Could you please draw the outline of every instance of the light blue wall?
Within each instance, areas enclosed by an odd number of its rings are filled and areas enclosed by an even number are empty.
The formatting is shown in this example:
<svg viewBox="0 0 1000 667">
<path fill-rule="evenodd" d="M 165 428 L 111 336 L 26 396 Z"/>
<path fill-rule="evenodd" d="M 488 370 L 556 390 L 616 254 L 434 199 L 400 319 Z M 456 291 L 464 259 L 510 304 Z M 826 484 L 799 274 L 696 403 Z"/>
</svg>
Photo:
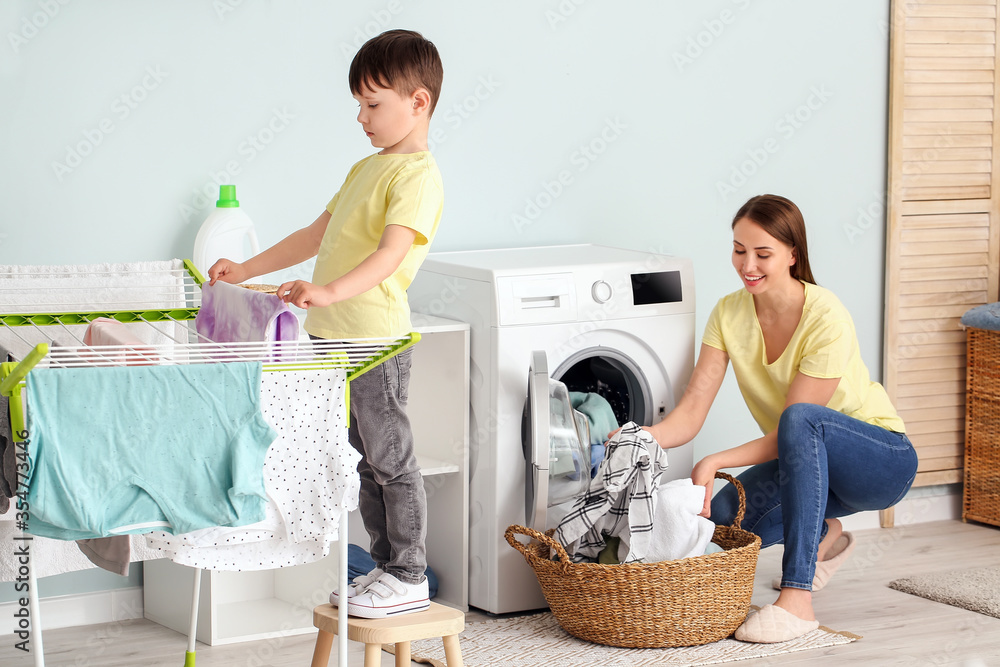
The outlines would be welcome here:
<svg viewBox="0 0 1000 667">
<path fill-rule="evenodd" d="M 432 143 L 446 181 L 446 208 L 435 250 L 589 242 L 689 256 L 695 264 L 699 332 L 716 298 L 740 286 L 729 262 L 730 218 L 747 197 L 764 192 L 784 194 L 800 204 L 809 228 L 812 263 L 818 281 L 838 294 L 854 315 L 864 357 L 876 378 L 881 375 L 888 44 L 888 0 L 849 0 L 839 3 L 740 0 L 611 2 L 598 0 L 515 0 L 500 2 L 385 0 L 334 3 L 317 0 L 106 0 L 95 2 L 8 0 L 0 4 L 5 40 L 0 46 L 0 263 L 80 263 L 187 257 L 220 181 L 232 181 L 266 245 L 314 219 L 340 184 L 350 165 L 372 151 L 355 119 L 356 105 L 345 85 L 349 60 L 362 40 L 392 26 L 418 29 L 437 44 L 445 64 L 445 85 L 432 126 Z M 729 378 L 696 445 L 696 457 L 754 438 L 756 429 Z"/>
</svg>

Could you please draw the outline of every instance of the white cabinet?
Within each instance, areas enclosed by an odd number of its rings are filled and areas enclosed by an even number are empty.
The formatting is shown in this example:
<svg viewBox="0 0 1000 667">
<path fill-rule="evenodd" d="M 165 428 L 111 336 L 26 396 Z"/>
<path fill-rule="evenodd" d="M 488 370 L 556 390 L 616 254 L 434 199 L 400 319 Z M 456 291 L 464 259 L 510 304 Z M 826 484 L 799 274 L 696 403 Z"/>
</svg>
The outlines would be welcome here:
<svg viewBox="0 0 1000 667">
<path fill-rule="evenodd" d="M 411 316 L 414 328 L 423 338 L 414 348 L 407 411 L 413 431 L 418 459 L 424 477 L 428 508 L 426 548 L 428 563 L 438 577 L 439 590 L 435 601 L 468 610 L 469 420 L 469 386 L 470 332 L 468 324 L 413 312 Z M 361 528 L 360 513 L 354 511 L 349 532 L 351 542 L 368 548 L 367 536 Z"/>
<path fill-rule="evenodd" d="M 329 593 L 336 585 L 338 570 L 335 546 L 330 556 L 314 563 L 281 569 L 244 572 L 202 571 L 198 617 L 197 640 L 209 645 L 217 645 L 307 633 L 312 631 L 312 608 L 327 601 Z M 164 559 L 144 561 L 144 617 L 186 635 L 189 630 L 193 583 L 195 570 Z"/>
<path fill-rule="evenodd" d="M 466 610 L 468 603 L 469 324 L 413 313 L 414 330 L 421 334 L 421 341 L 414 347 L 408 409 L 428 499 L 427 558 L 440 583 L 436 601 Z M 314 563 L 293 567 L 252 572 L 203 571 L 201 587 L 197 639 L 206 644 L 215 645 L 313 632 L 311 613 L 314 606 L 327 602 L 330 591 L 337 586 L 338 560 L 335 547 L 329 557 Z M 194 570 L 165 559 L 144 562 L 144 617 L 187 635 L 189 627 Z M 349 541 L 367 548 L 370 544 L 357 511 L 350 518 Z"/>
</svg>

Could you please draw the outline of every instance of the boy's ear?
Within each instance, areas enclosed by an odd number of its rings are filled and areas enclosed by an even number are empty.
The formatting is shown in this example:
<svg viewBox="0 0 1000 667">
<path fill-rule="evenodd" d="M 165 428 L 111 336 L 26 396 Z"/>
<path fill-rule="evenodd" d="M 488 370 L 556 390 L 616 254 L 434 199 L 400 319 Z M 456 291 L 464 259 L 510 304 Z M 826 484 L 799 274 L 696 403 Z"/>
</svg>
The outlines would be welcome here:
<svg viewBox="0 0 1000 667">
<path fill-rule="evenodd" d="M 418 88 L 412 95 L 411 97 L 414 114 L 423 114 L 430 110 L 430 95 L 428 91 L 422 88 Z"/>
</svg>

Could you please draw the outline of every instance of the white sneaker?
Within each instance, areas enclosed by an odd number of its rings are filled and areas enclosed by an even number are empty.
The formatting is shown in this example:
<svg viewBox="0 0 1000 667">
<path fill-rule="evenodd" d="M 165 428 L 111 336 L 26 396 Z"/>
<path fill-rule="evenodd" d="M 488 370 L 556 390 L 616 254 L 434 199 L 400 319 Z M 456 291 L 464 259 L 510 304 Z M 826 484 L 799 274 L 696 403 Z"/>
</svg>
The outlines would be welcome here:
<svg viewBox="0 0 1000 667">
<path fill-rule="evenodd" d="M 361 593 L 348 600 L 348 615 L 366 618 L 382 618 L 421 611 L 429 608 L 429 596 L 427 579 L 418 584 L 407 584 L 387 573 L 383 573 Z"/>
<path fill-rule="evenodd" d="M 353 579 L 353 583 L 347 586 L 347 598 L 349 599 L 356 596 L 364 591 L 369 585 L 377 580 L 385 571 L 377 567 L 365 575 L 361 575 Z M 334 590 L 330 595 L 330 604 L 334 606 L 339 606 L 339 590 Z"/>
</svg>

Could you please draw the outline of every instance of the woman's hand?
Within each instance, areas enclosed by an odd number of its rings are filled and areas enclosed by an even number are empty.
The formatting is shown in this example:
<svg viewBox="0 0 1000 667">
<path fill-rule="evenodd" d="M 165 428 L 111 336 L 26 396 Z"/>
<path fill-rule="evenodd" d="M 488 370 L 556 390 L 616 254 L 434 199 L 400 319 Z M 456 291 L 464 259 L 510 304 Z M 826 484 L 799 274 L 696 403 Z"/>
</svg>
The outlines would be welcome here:
<svg viewBox="0 0 1000 667">
<path fill-rule="evenodd" d="M 230 283 L 240 283 L 251 277 L 241 263 L 222 258 L 213 264 L 208 270 L 209 284 L 214 285 L 220 278 L 223 282 Z"/>
<path fill-rule="evenodd" d="M 605 447 L 607 444 L 614 436 L 620 432 L 621 426 L 608 434 L 604 443 Z M 647 432 L 656 440 L 655 435 L 651 427 L 645 426 L 640 426 L 641 429 Z"/>
<path fill-rule="evenodd" d="M 711 514 L 711 503 L 713 492 L 715 477 L 718 467 L 710 455 L 701 460 L 693 467 L 691 477 L 693 484 L 705 487 L 706 491 L 705 499 L 703 509 L 699 516 L 710 518 Z"/>
</svg>

